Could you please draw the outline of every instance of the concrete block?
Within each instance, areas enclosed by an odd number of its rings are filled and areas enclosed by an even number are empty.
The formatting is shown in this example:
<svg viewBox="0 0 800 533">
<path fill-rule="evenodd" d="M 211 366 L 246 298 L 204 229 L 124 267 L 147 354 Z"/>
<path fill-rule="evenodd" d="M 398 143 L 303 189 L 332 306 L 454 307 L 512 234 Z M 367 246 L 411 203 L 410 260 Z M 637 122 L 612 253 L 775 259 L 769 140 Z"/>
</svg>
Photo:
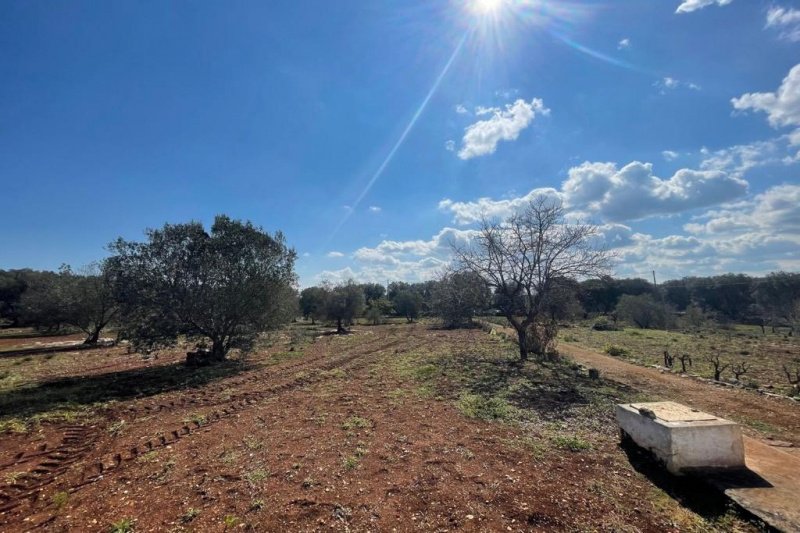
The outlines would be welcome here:
<svg viewBox="0 0 800 533">
<path fill-rule="evenodd" d="M 740 426 L 735 423 L 688 407 L 674 402 L 653 402 L 649 403 L 620 404 L 616 406 L 616 417 L 621 431 L 640 447 L 648 450 L 664 463 L 667 469 L 674 474 L 680 474 L 692 470 L 731 468 L 741 468 L 745 466 L 743 441 Z"/>
</svg>

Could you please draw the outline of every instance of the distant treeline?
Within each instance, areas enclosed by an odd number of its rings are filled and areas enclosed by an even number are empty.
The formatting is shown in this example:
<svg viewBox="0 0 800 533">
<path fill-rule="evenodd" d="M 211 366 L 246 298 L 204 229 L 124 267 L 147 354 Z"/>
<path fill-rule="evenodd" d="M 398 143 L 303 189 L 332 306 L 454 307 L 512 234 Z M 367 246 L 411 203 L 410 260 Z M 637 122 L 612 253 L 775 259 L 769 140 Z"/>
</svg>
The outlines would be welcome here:
<svg viewBox="0 0 800 533">
<path fill-rule="evenodd" d="M 795 325 L 800 317 L 800 273 L 775 272 L 763 277 L 755 277 L 742 274 L 728 274 L 706 277 L 688 277 L 655 285 L 645 279 L 604 277 L 577 282 L 565 280 L 562 292 L 569 294 L 568 315 L 573 316 L 614 315 L 623 296 L 648 296 L 677 313 L 701 311 L 707 318 L 720 322 L 733 322 L 763 325 Z M 64 272 L 37 271 L 30 269 L 0 270 L 0 326 L 32 326 L 42 329 L 56 330 L 65 323 L 63 306 L 47 297 L 53 293 L 52 287 L 64 279 Z M 436 314 L 438 280 L 417 283 L 391 282 L 387 287 L 373 283 L 355 284 L 363 295 L 363 303 L 355 309 L 354 315 L 374 317 L 390 315 L 403 316 L 409 319 Z M 323 312 L 322 293 L 311 287 L 301 293 L 300 306 L 303 315 L 310 318 L 328 318 L 331 314 Z M 474 313 L 493 313 L 493 299 L 481 297 L 483 309 L 472 309 Z"/>
</svg>

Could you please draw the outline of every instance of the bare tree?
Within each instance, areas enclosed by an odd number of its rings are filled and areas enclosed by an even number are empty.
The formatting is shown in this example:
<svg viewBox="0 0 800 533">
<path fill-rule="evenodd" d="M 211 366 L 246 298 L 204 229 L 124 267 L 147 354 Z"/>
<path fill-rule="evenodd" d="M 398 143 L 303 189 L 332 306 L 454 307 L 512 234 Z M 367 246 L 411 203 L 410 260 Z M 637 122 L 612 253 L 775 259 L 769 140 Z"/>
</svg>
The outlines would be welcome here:
<svg viewBox="0 0 800 533">
<path fill-rule="evenodd" d="M 749 369 L 749 365 L 745 361 L 731 365 L 731 370 L 734 374 L 736 382 L 740 380 L 740 376 L 744 375 Z"/>
<path fill-rule="evenodd" d="M 719 353 L 707 358 L 714 368 L 714 381 L 721 381 L 721 374 L 731 365 L 728 363 L 724 363 L 720 361 Z"/>
<path fill-rule="evenodd" d="M 785 365 L 782 366 L 783 370 L 786 376 L 789 383 L 792 387 L 792 393 L 795 395 L 800 395 L 800 367 L 792 369 L 790 369 Z"/>
<path fill-rule="evenodd" d="M 687 362 L 689 367 L 693 366 L 692 365 L 692 359 L 690 355 L 688 354 L 684 354 L 677 357 L 681 364 L 682 372 L 686 374 L 687 368 Z"/>
<path fill-rule="evenodd" d="M 540 196 L 529 203 L 524 210 L 502 222 L 483 220 L 477 234 L 467 246 L 453 245 L 457 267 L 480 275 L 494 292 L 497 306 L 513 326 L 518 336 L 520 360 L 526 360 L 530 351 L 538 355 L 546 353 L 552 346 L 558 326 L 546 310 L 552 302 L 552 294 L 560 280 L 601 275 L 607 270 L 609 257 L 606 250 L 595 246 L 596 226 L 584 223 L 567 224 L 563 207 L 547 197 Z"/>
</svg>

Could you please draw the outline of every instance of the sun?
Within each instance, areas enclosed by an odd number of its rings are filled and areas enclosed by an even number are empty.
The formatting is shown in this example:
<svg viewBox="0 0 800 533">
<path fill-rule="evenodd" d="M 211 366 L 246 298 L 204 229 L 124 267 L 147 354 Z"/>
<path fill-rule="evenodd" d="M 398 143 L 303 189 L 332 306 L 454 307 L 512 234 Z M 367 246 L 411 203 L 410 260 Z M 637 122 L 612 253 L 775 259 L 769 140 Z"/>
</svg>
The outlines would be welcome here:
<svg viewBox="0 0 800 533">
<path fill-rule="evenodd" d="M 502 6 L 506 0 L 469 0 L 469 7 L 472 12 L 478 15 L 488 15 L 496 13 Z"/>
</svg>

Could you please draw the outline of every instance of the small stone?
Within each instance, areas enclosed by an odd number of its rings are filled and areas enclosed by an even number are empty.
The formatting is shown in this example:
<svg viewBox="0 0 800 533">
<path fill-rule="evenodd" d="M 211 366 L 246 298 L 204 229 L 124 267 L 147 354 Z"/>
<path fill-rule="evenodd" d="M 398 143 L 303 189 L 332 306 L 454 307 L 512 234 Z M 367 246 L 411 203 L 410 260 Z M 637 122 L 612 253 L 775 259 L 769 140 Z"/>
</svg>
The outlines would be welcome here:
<svg viewBox="0 0 800 533">
<path fill-rule="evenodd" d="M 470 514 L 469 514 L 465 516 L 467 520 L 472 520 L 474 519 L 474 515 Z"/>
</svg>

